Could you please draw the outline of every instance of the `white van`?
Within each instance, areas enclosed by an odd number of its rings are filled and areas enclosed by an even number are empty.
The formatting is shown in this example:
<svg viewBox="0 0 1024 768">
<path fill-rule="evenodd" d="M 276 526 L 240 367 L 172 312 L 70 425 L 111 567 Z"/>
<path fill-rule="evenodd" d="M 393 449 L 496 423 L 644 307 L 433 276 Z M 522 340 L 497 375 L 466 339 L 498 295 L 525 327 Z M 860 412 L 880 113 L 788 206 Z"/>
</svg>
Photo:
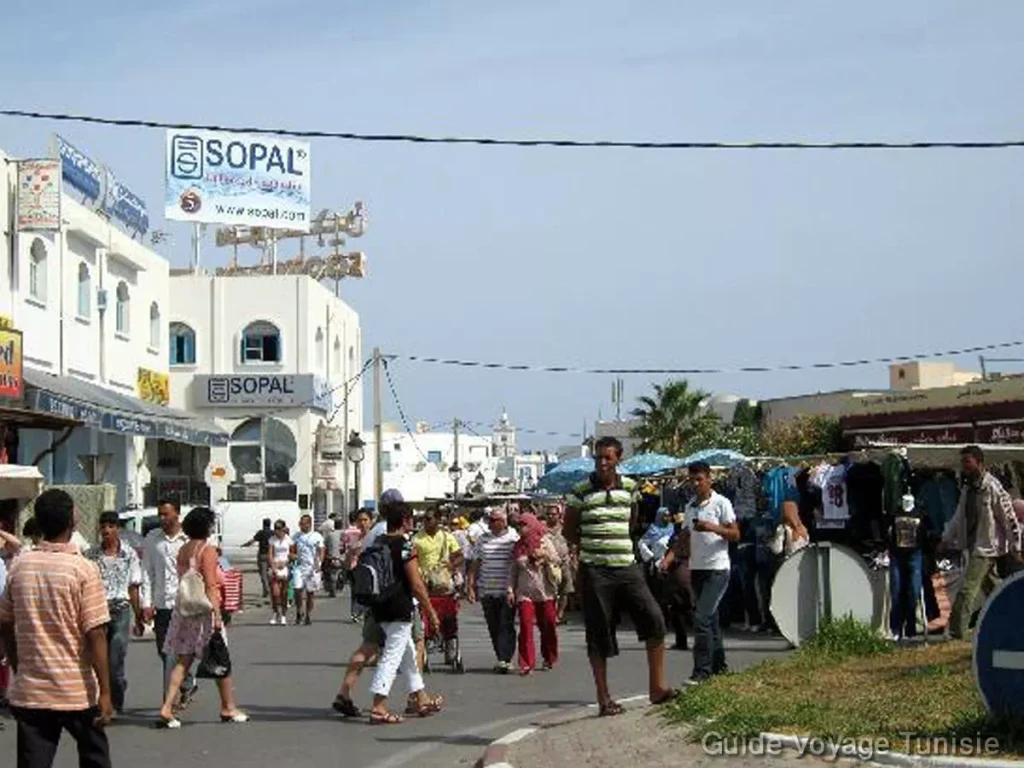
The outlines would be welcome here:
<svg viewBox="0 0 1024 768">
<path fill-rule="evenodd" d="M 273 522 L 280 519 L 285 522 L 293 536 L 299 532 L 299 519 L 304 514 L 296 501 L 252 501 L 250 502 L 222 502 L 216 505 L 214 510 L 218 518 L 222 550 L 229 559 L 255 560 L 257 552 L 256 546 L 246 549 L 241 546 L 251 540 L 253 536 L 262 526 L 263 519 L 268 518 Z"/>
</svg>

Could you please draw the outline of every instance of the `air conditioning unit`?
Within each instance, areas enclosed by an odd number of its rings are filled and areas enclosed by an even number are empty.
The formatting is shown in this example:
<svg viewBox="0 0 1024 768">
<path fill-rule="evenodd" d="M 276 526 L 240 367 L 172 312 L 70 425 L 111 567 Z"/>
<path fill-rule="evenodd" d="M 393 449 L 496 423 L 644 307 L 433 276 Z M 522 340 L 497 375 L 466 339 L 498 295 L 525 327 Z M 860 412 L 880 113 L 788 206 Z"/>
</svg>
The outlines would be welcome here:
<svg viewBox="0 0 1024 768">
<path fill-rule="evenodd" d="M 97 309 L 100 312 L 106 311 L 108 301 L 107 303 L 108 292 L 104 289 L 97 289 L 96 303 Z"/>
</svg>

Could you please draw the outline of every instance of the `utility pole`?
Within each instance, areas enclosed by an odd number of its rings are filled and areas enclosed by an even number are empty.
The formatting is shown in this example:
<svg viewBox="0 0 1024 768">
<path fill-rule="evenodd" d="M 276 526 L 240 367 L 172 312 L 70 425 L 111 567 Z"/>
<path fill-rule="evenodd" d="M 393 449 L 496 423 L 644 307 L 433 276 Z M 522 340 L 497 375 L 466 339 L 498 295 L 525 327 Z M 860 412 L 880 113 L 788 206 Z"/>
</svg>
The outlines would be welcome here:
<svg viewBox="0 0 1024 768">
<path fill-rule="evenodd" d="M 459 484 L 461 473 L 461 467 L 459 463 L 459 432 L 460 422 L 458 418 L 455 418 L 453 424 L 454 450 L 454 460 L 453 467 L 459 471 L 453 472 L 454 492 L 454 500 L 458 503 Z"/>
<path fill-rule="evenodd" d="M 987 374 L 985 358 L 982 354 L 979 358 L 981 373 L 982 382 L 987 381 Z"/>
<path fill-rule="evenodd" d="M 379 512 L 381 505 L 381 497 L 384 493 L 384 468 L 382 458 L 384 447 L 384 425 L 381 413 L 381 366 L 383 358 L 380 347 L 374 347 L 374 497 Z"/>
</svg>

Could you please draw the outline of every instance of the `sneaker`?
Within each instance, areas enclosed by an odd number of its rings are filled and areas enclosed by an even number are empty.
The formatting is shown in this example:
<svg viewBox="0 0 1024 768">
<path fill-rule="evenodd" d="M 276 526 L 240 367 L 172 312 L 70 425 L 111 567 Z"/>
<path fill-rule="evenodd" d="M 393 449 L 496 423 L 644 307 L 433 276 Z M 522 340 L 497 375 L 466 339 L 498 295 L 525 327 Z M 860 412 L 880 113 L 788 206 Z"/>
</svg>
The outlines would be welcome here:
<svg viewBox="0 0 1024 768">
<path fill-rule="evenodd" d="M 286 617 L 282 615 L 282 616 L 278 617 L 278 625 L 281 626 L 287 626 L 288 624 L 287 619 Z"/>
<path fill-rule="evenodd" d="M 272 626 L 276 626 L 279 622 L 279 617 L 275 615 L 270 618 L 269 624 Z"/>
<path fill-rule="evenodd" d="M 711 678 L 706 675 L 692 675 L 684 684 L 689 687 L 695 687 L 707 682 Z"/>
</svg>

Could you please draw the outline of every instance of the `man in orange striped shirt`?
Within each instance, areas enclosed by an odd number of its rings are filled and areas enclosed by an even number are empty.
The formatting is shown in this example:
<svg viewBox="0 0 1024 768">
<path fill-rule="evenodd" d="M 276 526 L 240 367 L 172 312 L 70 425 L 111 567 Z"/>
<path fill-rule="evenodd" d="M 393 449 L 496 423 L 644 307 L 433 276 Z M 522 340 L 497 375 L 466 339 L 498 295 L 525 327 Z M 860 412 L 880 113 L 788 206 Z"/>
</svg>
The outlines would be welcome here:
<svg viewBox="0 0 1024 768">
<path fill-rule="evenodd" d="M 0 601 L 0 635 L 15 674 L 8 698 L 17 723 L 17 768 L 51 768 L 63 729 L 76 740 L 82 768 L 111 768 L 108 740 L 103 729 L 112 717 L 112 707 L 106 627 L 109 617 L 104 590 L 97 565 L 81 556 L 71 541 L 75 519 L 73 498 L 57 488 L 42 493 L 35 501 L 35 518 L 44 536 L 37 549 L 21 554 L 11 566 L 6 591 Z"/>
</svg>

